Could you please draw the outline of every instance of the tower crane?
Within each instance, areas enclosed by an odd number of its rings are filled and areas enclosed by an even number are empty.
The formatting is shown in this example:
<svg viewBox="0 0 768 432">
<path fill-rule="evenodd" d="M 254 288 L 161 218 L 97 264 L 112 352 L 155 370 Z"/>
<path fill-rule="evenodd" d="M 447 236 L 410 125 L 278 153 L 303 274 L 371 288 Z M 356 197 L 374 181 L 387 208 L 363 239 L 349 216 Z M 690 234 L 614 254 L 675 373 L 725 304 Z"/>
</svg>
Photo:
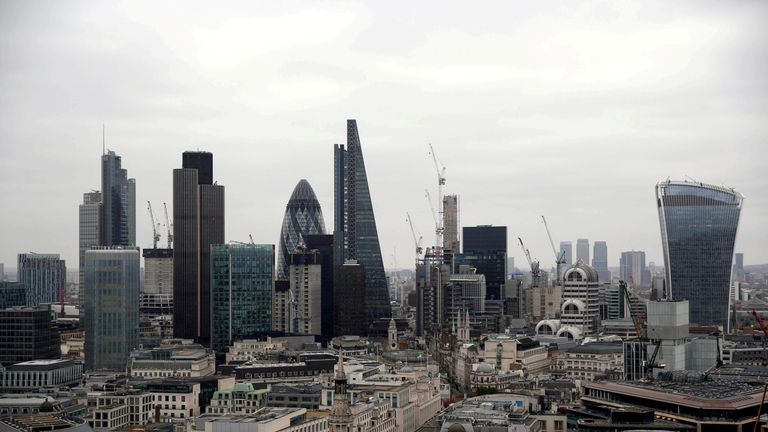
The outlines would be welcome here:
<svg viewBox="0 0 768 432">
<path fill-rule="evenodd" d="M 441 243 L 442 224 L 431 199 L 431 195 L 428 189 L 425 189 L 425 197 L 427 198 L 436 228 L 436 236 L 435 245 L 433 246 L 434 256 L 436 257 L 441 255 L 442 246 Z"/>
<path fill-rule="evenodd" d="M 519 236 L 518 238 L 519 242 L 531 269 L 532 279 L 532 286 L 539 286 L 540 278 L 540 264 L 538 260 L 532 260 L 528 249 L 526 249 L 522 240 Z"/>
<path fill-rule="evenodd" d="M 429 145 L 431 155 L 434 163 L 438 181 L 438 210 L 435 214 L 434 207 L 432 210 L 435 215 L 435 230 L 436 233 L 435 248 L 441 250 L 442 248 L 442 242 L 444 229 L 443 222 L 443 186 L 445 185 L 446 181 L 445 173 L 446 169 L 444 165 L 438 159 L 431 143 Z"/>
<path fill-rule="evenodd" d="M 559 254 L 558 253 L 551 235 L 548 225 L 544 216 L 542 214 L 542 220 L 546 230 L 552 249 L 556 259 L 555 264 L 556 262 L 556 269 L 557 273 L 556 277 L 556 281 L 560 282 L 561 272 L 561 265 L 565 263 L 565 251 L 561 250 Z"/>
<path fill-rule="evenodd" d="M 148 209 L 150 216 L 152 224 L 153 236 L 153 248 L 157 250 L 157 245 L 160 238 L 160 235 L 158 231 L 160 224 L 158 223 L 156 224 L 153 212 L 150 201 L 147 201 L 148 205 Z"/>
<path fill-rule="evenodd" d="M 168 248 L 172 250 L 173 244 L 173 226 L 170 222 L 168 214 L 166 202 L 163 203 L 164 209 L 167 232 L 167 240 Z"/>
<path fill-rule="evenodd" d="M 410 214 L 407 212 L 406 214 L 407 218 L 407 222 L 409 223 L 411 231 L 415 246 L 416 256 L 417 262 L 423 251 L 421 244 L 423 239 L 421 235 L 417 239 Z"/>
</svg>

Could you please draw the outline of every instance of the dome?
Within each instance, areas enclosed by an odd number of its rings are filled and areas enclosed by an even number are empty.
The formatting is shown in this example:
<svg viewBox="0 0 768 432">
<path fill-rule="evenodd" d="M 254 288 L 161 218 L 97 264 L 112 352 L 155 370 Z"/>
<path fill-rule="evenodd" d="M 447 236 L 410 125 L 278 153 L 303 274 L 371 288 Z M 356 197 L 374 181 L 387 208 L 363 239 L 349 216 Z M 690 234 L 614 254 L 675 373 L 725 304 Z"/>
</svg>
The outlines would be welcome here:
<svg viewBox="0 0 768 432">
<path fill-rule="evenodd" d="M 495 368 L 488 363 L 484 362 L 478 365 L 475 371 L 477 373 L 493 373 Z"/>
<path fill-rule="evenodd" d="M 459 423 L 453 423 L 447 430 L 447 432 L 467 432 L 467 431 L 463 425 Z"/>
<path fill-rule="evenodd" d="M 565 271 L 563 278 L 566 282 L 590 282 L 599 283 L 599 274 L 595 269 L 579 260 Z"/>
<path fill-rule="evenodd" d="M 315 234 L 326 234 L 325 226 L 320 204 L 309 182 L 305 179 L 301 179 L 295 187 L 287 204 L 280 235 L 279 248 L 277 255 L 276 277 L 286 278 L 288 274 L 288 267 L 290 260 L 290 254 L 293 253 L 303 236 Z"/>
<path fill-rule="evenodd" d="M 48 400 L 45 400 L 41 405 L 38 412 L 43 413 L 54 412 L 54 407 L 52 403 Z"/>
</svg>

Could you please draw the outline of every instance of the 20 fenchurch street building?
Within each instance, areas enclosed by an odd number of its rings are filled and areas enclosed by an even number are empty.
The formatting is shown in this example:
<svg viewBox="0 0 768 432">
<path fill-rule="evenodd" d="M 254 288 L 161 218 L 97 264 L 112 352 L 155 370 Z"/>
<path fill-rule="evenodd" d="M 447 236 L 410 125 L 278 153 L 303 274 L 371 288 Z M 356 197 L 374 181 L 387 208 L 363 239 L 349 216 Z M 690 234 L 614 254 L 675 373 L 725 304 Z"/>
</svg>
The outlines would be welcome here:
<svg viewBox="0 0 768 432">
<path fill-rule="evenodd" d="M 731 276 L 734 247 L 743 199 L 741 194 L 732 189 L 695 182 L 667 181 L 656 184 L 656 193 L 660 222 L 662 242 L 665 264 L 667 297 L 676 300 L 688 300 L 690 305 L 690 322 L 705 325 L 722 325 L 724 330 L 728 328 Z"/>
</svg>

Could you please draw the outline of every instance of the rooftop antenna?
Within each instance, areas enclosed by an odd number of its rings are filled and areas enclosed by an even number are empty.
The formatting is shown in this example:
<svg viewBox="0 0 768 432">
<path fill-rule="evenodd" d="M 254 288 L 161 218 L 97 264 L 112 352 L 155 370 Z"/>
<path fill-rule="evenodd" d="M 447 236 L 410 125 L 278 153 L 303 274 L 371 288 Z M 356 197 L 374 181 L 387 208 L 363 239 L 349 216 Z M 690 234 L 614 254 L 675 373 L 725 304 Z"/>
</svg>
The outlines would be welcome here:
<svg viewBox="0 0 768 432">
<path fill-rule="evenodd" d="M 102 141 L 103 151 L 102 155 L 104 155 L 106 154 L 105 147 L 105 125 L 103 122 L 102 127 Z"/>
</svg>

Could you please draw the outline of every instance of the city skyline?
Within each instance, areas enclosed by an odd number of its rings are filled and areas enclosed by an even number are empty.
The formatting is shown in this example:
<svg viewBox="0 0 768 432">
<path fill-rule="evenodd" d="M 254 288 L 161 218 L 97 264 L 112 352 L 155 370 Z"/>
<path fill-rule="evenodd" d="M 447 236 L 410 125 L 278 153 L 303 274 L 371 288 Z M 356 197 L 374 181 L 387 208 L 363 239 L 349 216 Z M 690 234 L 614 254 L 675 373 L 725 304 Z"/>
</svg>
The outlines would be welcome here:
<svg viewBox="0 0 768 432">
<path fill-rule="evenodd" d="M 768 253 L 761 247 L 768 239 L 759 222 L 768 219 L 767 179 L 760 167 L 766 155 L 765 96 L 768 91 L 765 56 L 754 56 L 749 67 L 733 58 L 765 52 L 766 30 L 760 24 L 767 6 L 758 2 L 708 10 L 682 2 L 658 17 L 652 4 L 613 9 L 596 24 L 601 7 L 588 2 L 577 8 L 564 7 L 541 22 L 536 13 L 510 8 L 482 23 L 451 21 L 451 27 L 431 23 L 422 30 L 406 25 L 403 34 L 383 44 L 384 29 L 397 18 L 374 5 L 341 7 L 332 3 L 300 14 L 278 9 L 245 11 L 239 21 L 223 14 L 209 14 L 210 23 L 200 24 L 195 11 L 185 10 L 186 23 L 160 28 L 146 5 L 94 5 L 102 19 L 93 25 L 94 39 L 80 26 L 91 22 L 88 8 L 56 5 L 44 12 L 33 6 L 5 4 L 2 21 L 8 56 L 2 71 L 0 193 L 9 204 L 0 218 L 0 261 L 10 270 L 20 252 L 59 253 L 73 268 L 78 256 L 77 208 L 83 192 L 100 188 L 101 125 L 106 122 L 106 148 L 117 152 L 137 184 L 136 244 L 144 249 L 152 240 L 149 218 L 141 202 L 172 203 L 172 171 L 181 152 L 199 148 L 216 154 L 217 180 L 227 186 L 227 239 L 276 244 L 286 197 L 299 179 L 307 178 L 325 209 L 333 207 L 332 143 L 344 143 L 343 120 L 356 117 L 363 131 L 368 175 L 385 266 L 404 268 L 413 267 L 413 246 L 404 213 L 409 211 L 427 246 L 434 231 L 423 189 L 436 193 L 436 177 L 427 145 L 430 141 L 447 169 L 446 192 L 461 195 L 460 227 L 487 224 L 508 226 L 509 253 L 523 269 L 524 258 L 513 240 L 519 235 L 546 270 L 554 260 L 539 215 L 546 214 L 556 242 L 587 238 L 607 241 L 609 266 L 616 268 L 621 251 L 642 250 L 658 266 L 663 260 L 653 189 L 658 181 L 690 177 L 703 182 L 731 186 L 746 196 L 735 251 L 745 253 L 745 265 L 768 263 Z M 279 33 L 262 45 L 217 53 L 213 48 L 271 25 L 319 36 L 310 44 Z M 263 73 L 284 76 L 271 87 L 260 88 L 256 78 L 244 79 L 252 70 L 254 57 L 275 63 Z M 333 31 L 309 25 L 315 16 L 339 24 Z M 452 47 L 472 53 L 466 62 L 446 55 Z M 497 55 L 500 42 L 525 65 Z M 136 60 L 140 73 L 125 76 L 126 59 Z M 558 61 L 552 64 L 535 53 L 546 47 Z M 506 30 L 504 17 L 517 16 L 515 31 Z M 577 185 L 573 161 L 594 168 L 580 171 Z M 101 43 L 112 44 L 120 58 L 101 50 Z M 428 13 L 414 4 L 408 12 L 417 18 Z M 61 73 L 53 78 L 40 72 L 52 67 Z M 65 34 L 72 46 L 58 44 Z M 80 77 L 85 64 L 95 67 Z M 113 87 L 114 76 L 124 84 Z"/>
</svg>

